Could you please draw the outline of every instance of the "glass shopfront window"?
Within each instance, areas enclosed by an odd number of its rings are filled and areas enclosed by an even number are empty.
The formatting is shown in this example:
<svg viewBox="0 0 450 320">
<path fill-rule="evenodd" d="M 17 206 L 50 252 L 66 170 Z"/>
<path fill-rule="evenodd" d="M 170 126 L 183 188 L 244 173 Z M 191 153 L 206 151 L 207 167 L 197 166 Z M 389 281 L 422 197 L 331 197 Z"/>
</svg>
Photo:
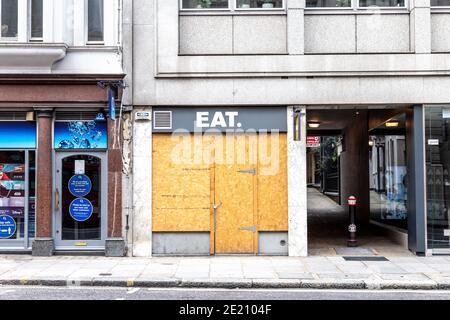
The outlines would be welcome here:
<svg viewBox="0 0 450 320">
<path fill-rule="evenodd" d="M 36 123 L 33 121 L 0 121 L 0 137 L 8 137 L 8 139 L 0 139 L 0 249 L 7 250 L 21 250 L 30 248 L 35 234 L 35 204 L 36 200 L 35 196 L 36 192 L 35 188 L 36 154 L 35 150 L 36 146 Z M 0 112 L 0 118 L 11 119 L 16 118 L 9 113 L 5 115 Z"/>
<path fill-rule="evenodd" d="M 425 132 L 426 154 L 426 174 L 427 196 L 427 218 L 428 248 L 433 249 L 450 248 L 450 174 L 450 106 L 446 107 L 434 107 L 425 107 Z"/>
<path fill-rule="evenodd" d="M 182 9 L 225 9 L 229 8 L 229 0 L 182 0 Z"/>
</svg>

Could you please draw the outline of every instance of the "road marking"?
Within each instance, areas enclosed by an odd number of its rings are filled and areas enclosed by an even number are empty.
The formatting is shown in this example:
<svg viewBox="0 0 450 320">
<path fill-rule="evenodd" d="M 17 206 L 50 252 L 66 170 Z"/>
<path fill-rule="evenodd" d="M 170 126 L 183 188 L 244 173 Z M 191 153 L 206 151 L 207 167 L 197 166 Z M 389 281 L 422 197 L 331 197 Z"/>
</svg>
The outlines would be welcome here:
<svg viewBox="0 0 450 320">
<path fill-rule="evenodd" d="M 128 289 L 127 294 L 133 294 L 139 291 L 141 289 L 139 288 L 134 288 L 129 290 Z"/>
</svg>

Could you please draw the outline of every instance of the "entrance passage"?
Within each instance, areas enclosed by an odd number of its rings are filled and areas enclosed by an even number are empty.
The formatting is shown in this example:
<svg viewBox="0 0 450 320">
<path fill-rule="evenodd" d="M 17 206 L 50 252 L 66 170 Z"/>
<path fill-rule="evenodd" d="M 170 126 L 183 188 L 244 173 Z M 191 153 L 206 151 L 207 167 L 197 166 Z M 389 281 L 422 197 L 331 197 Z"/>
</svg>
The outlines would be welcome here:
<svg viewBox="0 0 450 320">
<path fill-rule="evenodd" d="M 307 144 L 308 220 L 309 255 L 412 255 L 408 248 L 407 203 L 408 196 L 407 179 L 407 142 L 405 109 L 342 109 L 335 110 L 319 109 L 307 111 L 308 133 Z M 356 197 L 358 201 L 356 219 L 358 248 L 347 248 L 347 240 L 349 236 L 349 217 L 347 199 L 351 195 Z"/>
<path fill-rule="evenodd" d="M 153 206 L 152 217 L 153 235 L 159 238 L 168 237 L 176 238 L 181 233 L 186 237 L 191 236 L 193 248 L 202 246 L 206 234 L 209 243 L 209 254 L 256 254 L 260 252 L 261 237 L 275 239 L 271 235 L 287 235 L 288 226 L 287 211 L 287 147 L 286 134 L 207 134 L 203 135 L 183 134 L 153 134 Z M 164 246 L 174 245 L 166 242 Z"/>
</svg>

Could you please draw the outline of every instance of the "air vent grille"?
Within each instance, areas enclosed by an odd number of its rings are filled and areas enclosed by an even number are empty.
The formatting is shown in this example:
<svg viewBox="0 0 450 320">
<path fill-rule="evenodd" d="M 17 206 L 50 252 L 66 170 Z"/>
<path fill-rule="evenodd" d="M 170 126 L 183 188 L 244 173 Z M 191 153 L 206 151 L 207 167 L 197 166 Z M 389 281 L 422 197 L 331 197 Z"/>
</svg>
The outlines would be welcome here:
<svg viewBox="0 0 450 320">
<path fill-rule="evenodd" d="M 95 120 L 97 115 L 100 112 L 97 110 L 95 111 L 60 111 L 56 112 L 55 120 L 74 120 L 91 121 Z"/>
<path fill-rule="evenodd" d="M 170 111 L 154 111 L 154 129 L 172 129 L 172 112 Z"/>
<path fill-rule="evenodd" d="M 0 114 L 0 121 L 9 121 L 22 120 L 26 120 L 26 112 L 5 111 L 1 111 Z"/>
</svg>

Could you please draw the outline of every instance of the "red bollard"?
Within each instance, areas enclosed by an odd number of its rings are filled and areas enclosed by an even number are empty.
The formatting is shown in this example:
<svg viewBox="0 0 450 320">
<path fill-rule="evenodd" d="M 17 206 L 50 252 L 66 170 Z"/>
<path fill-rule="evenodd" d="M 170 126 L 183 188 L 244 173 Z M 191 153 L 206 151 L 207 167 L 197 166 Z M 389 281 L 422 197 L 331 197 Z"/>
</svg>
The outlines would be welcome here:
<svg viewBox="0 0 450 320">
<path fill-rule="evenodd" d="M 350 247 L 356 247 L 358 246 L 356 238 L 356 231 L 357 229 L 355 219 L 356 221 L 356 212 L 357 200 L 355 196 L 352 195 L 348 197 L 349 215 L 349 225 L 348 229 L 349 233 L 349 238 L 347 241 L 347 246 Z"/>
</svg>

